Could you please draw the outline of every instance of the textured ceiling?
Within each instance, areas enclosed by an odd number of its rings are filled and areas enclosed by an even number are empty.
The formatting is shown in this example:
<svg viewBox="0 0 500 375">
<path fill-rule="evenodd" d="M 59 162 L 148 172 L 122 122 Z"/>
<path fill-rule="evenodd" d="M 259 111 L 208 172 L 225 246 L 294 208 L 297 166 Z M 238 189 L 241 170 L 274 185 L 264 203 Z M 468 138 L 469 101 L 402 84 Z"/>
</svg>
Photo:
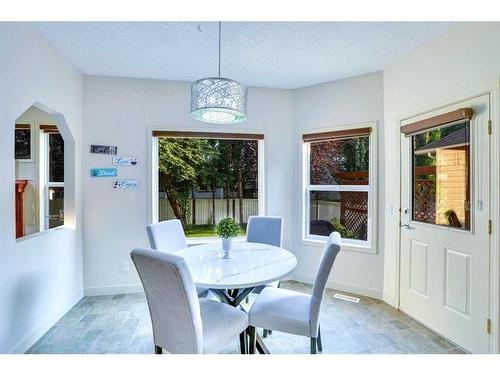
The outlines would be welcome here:
<svg viewBox="0 0 500 375">
<path fill-rule="evenodd" d="M 451 27 L 452 23 L 426 22 L 223 22 L 222 27 L 222 75 L 252 86 L 283 88 L 297 88 L 349 77 L 380 70 Z M 218 26 L 216 22 L 84 22 L 66 23 L 46 22 L 35 25 L 50 42 L 65 55 L 85 74 L 187 81 L 192 81 L 202 77 L 217 74 L 217 36 Z"/>
</svg>

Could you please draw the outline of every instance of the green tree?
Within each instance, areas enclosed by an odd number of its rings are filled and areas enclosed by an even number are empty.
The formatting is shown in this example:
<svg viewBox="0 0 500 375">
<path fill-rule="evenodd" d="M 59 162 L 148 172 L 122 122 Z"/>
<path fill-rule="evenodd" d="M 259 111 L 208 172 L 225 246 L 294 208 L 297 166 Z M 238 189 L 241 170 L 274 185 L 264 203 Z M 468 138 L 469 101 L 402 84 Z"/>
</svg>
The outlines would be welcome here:
<svg viewBox="0 0 500 375">
<path fill-rule="evenodd" d="M 220 156 L 220 152 L 219 148 L 220 140 L 216 139 L 208 139 L 206 147 L 204 148 L 204 152 L 202 156 L 202 161 L 198 175 L 198 186 L 209 186 L 212 193 L 212 215 L 211 217 L 212 225 L 215 226 L 215 198 L 216 190 L 223 178 L 223 176 L 218 168 Z"/>
<path fill-rule="evenodd" d="M 245 187 L 251 187 L 256 188 L 258 183 L 258 158 L 257 154 L 258 150 L 258 142 L 254 140 L 244 140 L 235 142 L 234 153 L 234 157 L 236 173 L 235 172 L 236 182 L 236 189 L 238 193 L 239 211 L 239 222 L 243 224 L 243 196 Z"/>
<path fill-rule="evenodd" d="M 209 146 L 206 140 L 189 138 L 164 138 L 160 137 L 158 141 L 159 175 L 159 189 L 166 191 L 167 197 L 175 216 L 179 219 L 185 229 L 188 227 L 188 220 L 190 213 L 189 199 L 192 191 L 197 183 L 199 169 L 203 164 L 203 156 Z"/>
</svg>

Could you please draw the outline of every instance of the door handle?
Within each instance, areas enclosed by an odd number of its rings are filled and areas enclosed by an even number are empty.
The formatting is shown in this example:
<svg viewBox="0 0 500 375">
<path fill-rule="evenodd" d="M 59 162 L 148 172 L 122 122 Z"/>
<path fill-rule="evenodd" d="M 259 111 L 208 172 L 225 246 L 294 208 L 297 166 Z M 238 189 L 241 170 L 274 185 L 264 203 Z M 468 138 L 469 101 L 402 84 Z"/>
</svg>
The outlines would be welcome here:
<svg viewBox="0 0 500 375">
<path fill-rule="evenodd" d="M 415 230 L 415 227 L 413 227 L 408 224 L 401 224 L 401 227 L 406 228 L 404 229 Z"/>
<path fill-rule="evenodd" d="M 413 230 L 416 228 L 414 226 L 413 228 L 410 224 L 409 209 L 407 208 L 406 207 L 403 211 L 403 215 L 404 213 L 407 217 L 407 223 L 403 224 L 400 224 L 400 226 L 406 229 Z"/>
</svg>

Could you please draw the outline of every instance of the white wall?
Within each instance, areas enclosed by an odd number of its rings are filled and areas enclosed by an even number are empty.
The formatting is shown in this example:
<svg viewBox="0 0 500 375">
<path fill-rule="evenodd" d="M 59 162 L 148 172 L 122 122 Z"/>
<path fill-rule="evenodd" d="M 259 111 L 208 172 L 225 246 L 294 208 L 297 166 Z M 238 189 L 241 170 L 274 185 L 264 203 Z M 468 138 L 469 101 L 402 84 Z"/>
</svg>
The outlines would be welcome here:
<svg viewBox="0 0 500 375">
<path fill-rule="evenodd" d="M 248 105 L 248 120 L 238 125 L 215 126 L 191 120 L 189 113 L 190 101 L 190 83 L 135 79 L 86 76 L 84 80 L 84 106 L 83 112 L 84 124 L 83 147 L 84 253 L 84 285 L 86 294 L 98 294 L 140 290 L 140 284 L 128 254 L 135 247 L 148 245 L 145 227 L 149 223 L 148 168 L 148 129 L 196 130 L 205 131 L 228 131 L 239 130 L 265 133 L 265 167 L 267 214 L 285 216 L 284 246 L 293 250 L 292 235 L 292 198 L 291 194 L 292 174 L 294 159 L 290 157 L 292 153 L 291 104 L 291 92 L 283 90 L 249 88 Z M 89 154 L 90 144 L 118 145 L 118 154 L 122 156 L 138 156 L 138 167 L 119 167 L 119 177 L 140 179 L 140 187 L 136 190 L 112 190 L 112 178 L 91 178 L 88 170 L 93 167 L 111 167 L 111 156 Z M 130 272 L 121 272 L 123 262 L 129 264 Z"/>
<path fill-rule="evenodd" d="M 340 127 L 352 124 L 371 122 L 377 122 L 378 152 L 378 164 L 383 166 L 383 126 L 384 122 L 383 103 L 383 79 L 381 71 L 361 76 L 296 90 L 293 91 L 293 145 L 294 175 L 293 185 L 294 189 L 293 210 L 294 245 L 298 258 L 298 265 L 293 277 L 298 280 L 312 282 L 322 251 L 322 246 L 312 245 L 301 243 L 301 228 L 303 219 L 301 215 L 302 195 L 301 187 L 302 181 L 300 173 L 302 134 L 305 130 Z M 378 234 L 378 240 L 375 246 L 376 254 L 368 254 L 346 250 L 340 253 L 336 263 L 329 283 L 330 287 L 375 297 L 381 297 L 383 284 L 383 259 L 384 253 L 383 244 L 383 228 L 382 224 L 383 210 L 379 209 L 378 216 L 374 218 L 374 232 Z M 384 171 L 376 167 L 379 183 L 384 177 Z M 378 192 L 379 207 L 383 207 L 381 201 L 383 197 L 383 191 L 379 187 Z"/>
<path fill-rule="evenodd" d="M 80 188 L 80 149 L 82 85 L 81 75 L 43 39 L 26 24 L 1 23 L 0 28 L 0 159 L 2 166 L 3 182 L 0 187 L 0 353 L 25 351 L 70 308 L 82 297 L 81 211 Z M 66 156 L 76 162 L 67 168 L 67 193 L 74 204 L 69 204 L 66 211 L 69 227 L 44 232 L 19 241 L 15 240 L 15 207 L 14 184 L 15 173 L 14 150 L 14 121 L 35 102 L 39 102 L 64 115 L 69 127 L 62 136 L 66 138 L 72 135 L 76 152 L 69 150 Z"/>
<path fill-rule="evenodd" d="M 500 74 L 500 23 L 464 23 L 456 26 L 446 33 L 414 51 L 403 59 L 384 70 L 384 108 L 386 121 L 385 138 L 385 158 L 384 169 L 392 172 L 386 174 L 386 178 L 383 182 L 385 190 L 385 252 L 384 301 L 397 306 L 399 231 L 399 216 L 397 211 L 400 200 L 399 159 L 399 144 L 400 140 L 399 121 L 407 116 L 419 114 L 422 109 L 431 110 L 435 104 L 427 104 L 441 102 L 441 106 L 449 105 L 467 98 L 470 93 L 469 87 L 491 79 L 497 87 Z M 492 104 L 494 133 L 498 138 L 498 101 L 494 101 Z M 498 177 L 493 185 L 498 188 Z M 476 94 L 482 93 L 481 87 Z"/>
</svg>

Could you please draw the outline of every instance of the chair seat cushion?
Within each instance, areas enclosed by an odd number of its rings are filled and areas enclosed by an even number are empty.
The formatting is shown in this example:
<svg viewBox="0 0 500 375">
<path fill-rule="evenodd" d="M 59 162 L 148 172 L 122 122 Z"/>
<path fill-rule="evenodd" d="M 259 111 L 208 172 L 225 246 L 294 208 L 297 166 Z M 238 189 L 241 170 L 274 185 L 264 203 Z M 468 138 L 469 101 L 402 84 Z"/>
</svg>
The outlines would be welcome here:
<svg viewBox="0 0 500 375">
<path fill-rule="evenodd" d="M 310 311 L 311 296 L 310 295 L 280 288 L 265 288 L 256 299 L 251 308 L 249 314 L 250 325 L 256 327 L 285 332 L 298 335 L 311 336 Z"/>
<path fill-rule="evenodd" d="M 268 284 L 255 287 L 252 293 L 259 294 L 261 293 L 264 288 L 268 287 L 272 287 L 277 288 L 279 285 L 279 281 L 275 281 Z"/>
<path fill-rule="evenodd" d="M 200 298 L 200 309 L 203 328 L 203 352 L 212 354 L 220 352 L 224 348 L 242 332 L 248 327 L 248 315 L 244 312 L 236 308 L 211 299 Z"/>
</svg>

